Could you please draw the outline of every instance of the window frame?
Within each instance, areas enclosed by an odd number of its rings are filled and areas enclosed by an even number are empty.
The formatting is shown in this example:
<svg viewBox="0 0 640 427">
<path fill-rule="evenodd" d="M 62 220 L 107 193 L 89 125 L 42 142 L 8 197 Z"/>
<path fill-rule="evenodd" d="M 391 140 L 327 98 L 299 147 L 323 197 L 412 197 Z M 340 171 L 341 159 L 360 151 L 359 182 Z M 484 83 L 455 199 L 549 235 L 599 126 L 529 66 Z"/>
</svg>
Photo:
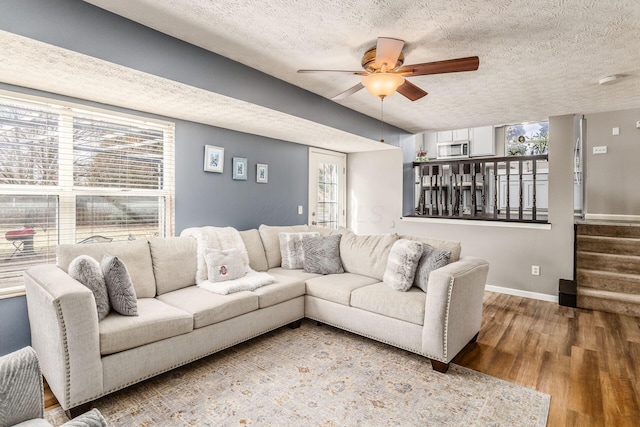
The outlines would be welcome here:
<svg viewBox="0 0 640 427">
<path fill-rule="evenodd" d="M 0 89 L 0 101 L 14 103 L 26 108 L 32 108 L 58 114 L 59 120 L 56 131 L 58 136 L 58 183 L 53 185 L 0 184 L 0 195 L 51 196 L 58 196 L 57 219 L 57 244 L 76 243 L 76 200 L 82 196 L 132 196 L 157 197 L 162 203 L 158 209 L 158 233 L 161 237 L 174 235 L 175 219 L 175 123 L 122 112 L 89 106 L 83 104 L 18 93 Z M 144 188 L 138 189 L 122 187 L 96 187 L 74 186 L 74 117 L 88 117 L 94 120 L 104 120 L 111 123 L 140 127 L 161 131 L 163 147 L 162 152 L 162 186 L 157 189 Z M 14 296 L 21 293 L 25 285 L 13 286 L 13 282 L 0 283 L 0 298 L 7 295 Z"/>
</svg>

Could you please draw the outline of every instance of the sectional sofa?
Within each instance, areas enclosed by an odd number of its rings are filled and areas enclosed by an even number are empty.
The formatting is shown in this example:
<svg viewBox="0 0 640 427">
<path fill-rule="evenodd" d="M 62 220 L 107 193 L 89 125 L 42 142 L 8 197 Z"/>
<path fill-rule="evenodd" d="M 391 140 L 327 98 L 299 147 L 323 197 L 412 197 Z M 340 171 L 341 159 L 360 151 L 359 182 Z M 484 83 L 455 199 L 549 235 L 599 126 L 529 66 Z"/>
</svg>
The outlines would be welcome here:
<svg viewBox="0 0 640 427">
<path fill-rule="evenodd" d="M 285 325 L 296 326 L 305 317 L 405 349 L 429 358 L 434 369 L 445 373 L 450 362 L 463 347 L 477 337 L 481 322 L 483 293 L 489 265 L 482 259 L 471 257 L 460 258 L 460 243 L 396 235 L 359 236 L 345 229 L 341 230 L 340 254 L 345 273 L 322 275 L 282 267 L 279 234 L 309 231 L 308 226 L 275 227 L 263 225 L 258 228 L 240 232 L 252 270 L 271 274 L 278 281 L 254 290 L 222 295 L 209 292 L 194 285 L 197 266 L 197 241 L 189 236 L 84 245 L 61 245 L 58 249 L 58 265 L 41 265 L 30 268 L 24 275 L 33 346 L 39 357 L 43 373 L 53 393 L 70 416 L 86 411 L 92 400 Z M 137 316 L 125 316 L 112 312 L 99 322 L 93 292 L 69 276 L 67 270 L 72 260 L 82 254 L 99 260 L 106 254 L 116 256 L 126 264 L 137 298 Z M 391 247 L 400 238 L 418 240 L 451 253 L 450 263 L 430 273 L 427 293 L 415 287 L 400 293 L 382 281 Z"/>
</svg>

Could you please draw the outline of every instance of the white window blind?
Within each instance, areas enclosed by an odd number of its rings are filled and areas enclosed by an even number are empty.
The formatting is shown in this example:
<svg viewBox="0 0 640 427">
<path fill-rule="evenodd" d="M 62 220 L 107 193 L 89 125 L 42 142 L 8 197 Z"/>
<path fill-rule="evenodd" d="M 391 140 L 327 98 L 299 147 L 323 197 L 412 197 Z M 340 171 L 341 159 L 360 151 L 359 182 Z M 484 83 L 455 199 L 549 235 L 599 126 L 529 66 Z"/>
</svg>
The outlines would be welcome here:
<svg viewBox="0 0 640 427">
<path fill-rule="evenodd" d="M 22 272 L 31 265 L 55 262 L 55 246 L 61 243 L 94 243 L 173 235 L 174 208 L 174 124 L 118 114 L 74 105 L 0 94 L 0 289 L 21 285 Z"/>
</svg>

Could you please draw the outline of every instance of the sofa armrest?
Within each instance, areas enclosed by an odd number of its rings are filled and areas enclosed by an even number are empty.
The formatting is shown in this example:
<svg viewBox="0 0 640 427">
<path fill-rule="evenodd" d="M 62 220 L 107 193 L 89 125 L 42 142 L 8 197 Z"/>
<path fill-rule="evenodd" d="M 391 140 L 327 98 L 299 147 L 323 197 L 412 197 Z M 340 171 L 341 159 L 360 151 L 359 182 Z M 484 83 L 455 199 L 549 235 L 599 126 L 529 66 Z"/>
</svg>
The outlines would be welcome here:
<svg viewBox="0 0 640 427">
<path fill-rule="evenodd" d="M 24 274 L 29 319 L 30 323 L 32 346 L 37 353 L 42 371 L 52 391 L 65 411 L 103 393 L 103 375 L 99 339 L 99 329 L 96 305 L 92 291 L 54 265 L 40 265 L 28 269 Z"/>
<path fill-rule="evenodd" d="M 473 257 L 465 257 L 460 260 L 431 272 L 427 290 L 423 338 L 423 352 L 432 358 L 445 363 L 449 363 L 463 347 L 473 339 L 475 335 L 479 332 L 482 320 L 483 296 L 489 265 L 485 260 Z"/>
<path fill-rule="evenodd" d="M 109 427 L 101 412 L 95 408 L 63 424 L 61 427 Z"/>
</svg>

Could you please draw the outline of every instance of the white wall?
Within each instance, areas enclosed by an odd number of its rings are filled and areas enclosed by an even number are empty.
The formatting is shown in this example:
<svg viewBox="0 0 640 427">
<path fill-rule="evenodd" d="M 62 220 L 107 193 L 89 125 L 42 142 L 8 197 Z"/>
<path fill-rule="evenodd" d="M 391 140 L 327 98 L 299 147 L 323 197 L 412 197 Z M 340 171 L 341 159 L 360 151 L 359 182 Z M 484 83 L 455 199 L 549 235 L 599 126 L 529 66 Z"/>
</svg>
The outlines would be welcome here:
<svg viewBox="0 0 640 427">
<path fill-rule="evenodd" d="M 352 215 L 348 220 L 349 225 L 357 234 L 376 234 L 392 232 L 461 241 L 463 256 L 477 256 L 485 259 L 491 264 L 487 284 L 511 289 L 515 292 L 531 293 L 552 300 L 557 297 L 558 279 L 573 279 L 573 116 L 550 117 L 549 200 L 549 220 L 552 229 L 528 229 L 508 227 L 504 224 L 458 220 L 449 220 L 449 224 L 427 219 L 413 220 L 401 219 L 402 178 L 404 165 L 411 162 L 414 153 L 395 151 L 350 154 L 348 161 L 349 203 Z M 541 276 L 530 275 L 531 265 L 540 265 Z"/>
</svg>

